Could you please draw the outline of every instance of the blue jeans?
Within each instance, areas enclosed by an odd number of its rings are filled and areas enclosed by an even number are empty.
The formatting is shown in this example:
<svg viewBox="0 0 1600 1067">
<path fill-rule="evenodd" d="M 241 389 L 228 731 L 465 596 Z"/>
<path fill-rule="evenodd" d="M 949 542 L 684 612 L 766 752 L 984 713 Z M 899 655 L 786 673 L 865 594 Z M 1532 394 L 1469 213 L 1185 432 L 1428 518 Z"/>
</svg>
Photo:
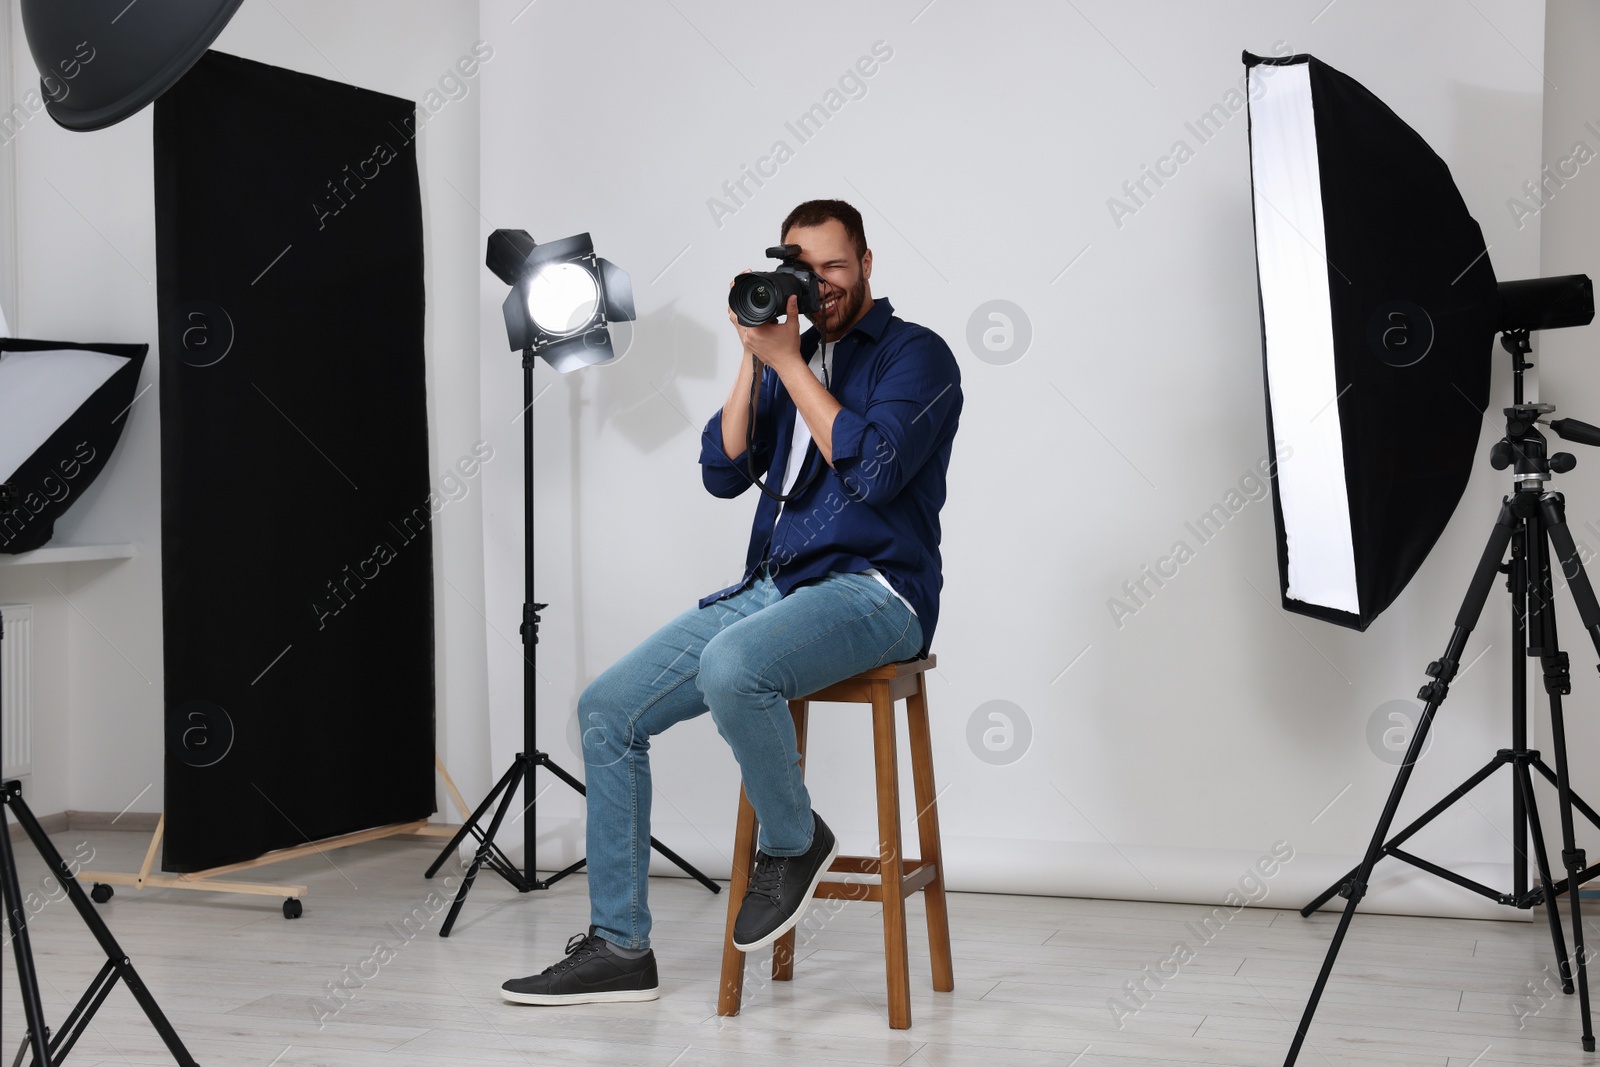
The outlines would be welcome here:
<svg viewBox="0 0 1600 1067">
<path fill-rule="evenodd" d="M 765 572 L 730 598 L 682 613 L 596 678 L 579 697 L 579 713 L 587 782 L 587 860 L 592 922 L 602 937 L 628 949 L 648 948 L 651 919 L 647 901 L 651 799 L 649 738 L 676 723 L 710 711 L 718 731 L 734 751 L 747 795 L 760 823 L 759 849 L 772 856 L 798 856 L 809 849 L 814 826 L 809 795 L 801 775 L 794 725 L 786 703 L 866 669 L 914 657 L 921 648 L 922 632 L 915 614 L 877 580 L 862 574 L 831 572 L 821 580 L 794 589 L 783 598 Z"/>
</svg>

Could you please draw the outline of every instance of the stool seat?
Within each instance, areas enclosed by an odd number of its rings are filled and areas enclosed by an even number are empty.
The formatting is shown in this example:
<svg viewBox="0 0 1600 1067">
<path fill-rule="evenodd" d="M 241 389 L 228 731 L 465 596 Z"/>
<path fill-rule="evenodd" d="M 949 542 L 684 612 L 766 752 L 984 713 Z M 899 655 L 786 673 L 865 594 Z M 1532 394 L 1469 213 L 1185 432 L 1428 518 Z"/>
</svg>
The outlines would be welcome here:
<svg viewBox="0 0 1600 1067">
<path fill-rule="evenodd" d="M 880 852 L 875 856 L 837 856 L 829 869 L 830 876 L 819 883 L 814 899 L 868 900 L 882 902 L 890 1026 L 895 1029 L 910 1028 L 909 968 L 904 899 L 915 892 L 924 894 L 934 990 L 953 991 L 953 973 L 933 772 L 925 674 L 938 662 L 932 655 L 870 669 L 788 702 L 794 723 L 802 776 L 805 768 L 807 728 L 810 702 L 868 704 L 872 710 Z M 742 1002 L 745 954 L 733 946 L 733 926 L 752 876 L 758 836 L 757 820 L 741 783 L 718 1010 L 721 1016 L 738 1015 Z M 906 703 L 920 857 L 908 860 L 902 855 L 895 703 L 902 700 Z M 771 977 L 778 981 L 792 980 L 797 926 L 774 943 Z"/>
</svg>

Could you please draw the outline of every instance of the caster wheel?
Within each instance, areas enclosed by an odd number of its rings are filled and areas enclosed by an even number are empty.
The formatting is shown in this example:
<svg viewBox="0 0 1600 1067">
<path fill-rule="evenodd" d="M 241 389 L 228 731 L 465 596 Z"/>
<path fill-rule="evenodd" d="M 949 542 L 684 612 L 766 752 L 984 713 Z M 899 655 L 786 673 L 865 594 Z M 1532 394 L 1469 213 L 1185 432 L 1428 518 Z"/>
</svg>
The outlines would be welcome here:
<svg viewBox="0 0 1600 1067">
<path fill-rule="evenodd" d="M 91 889 L 90 896 L 93 901 L 98 904 L 103 904 L 112 898 L 114 892 L 113 887 L 107 884 L 99 883 L 94 883 Z"/>
<path fill-rule="evenodd" d="M 285 900 L 282 906 L 283 914 L 285 918 L 290 920 L 298 918 L 302 915 L 303 910 L 302 901 L 292 897 Z"/>
</svg>

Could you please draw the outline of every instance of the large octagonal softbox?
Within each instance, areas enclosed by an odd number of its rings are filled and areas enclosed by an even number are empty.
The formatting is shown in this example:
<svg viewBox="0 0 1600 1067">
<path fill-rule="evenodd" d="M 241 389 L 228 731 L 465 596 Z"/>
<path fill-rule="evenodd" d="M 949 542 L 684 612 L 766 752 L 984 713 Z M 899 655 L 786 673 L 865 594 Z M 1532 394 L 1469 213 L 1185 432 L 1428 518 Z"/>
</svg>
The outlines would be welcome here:
<svg viewBox="0 0 1600 1067">
<path fill-rule="evenodd" d="M 1269 435 L 1274 457 L 1273 492 L 1282 601 L 1287 610 L 1363 630 L 1400 594 L 1444 529 L 1468 482 L 1488 395 L 1498 307 L 1495 279 L 1479 226 L 1470 216 L 1443 160 L 1395 113 L 1356 81 L 1308 55 L 1264 59 L 1246 52 L 1253 203 Z"/>
</svg>

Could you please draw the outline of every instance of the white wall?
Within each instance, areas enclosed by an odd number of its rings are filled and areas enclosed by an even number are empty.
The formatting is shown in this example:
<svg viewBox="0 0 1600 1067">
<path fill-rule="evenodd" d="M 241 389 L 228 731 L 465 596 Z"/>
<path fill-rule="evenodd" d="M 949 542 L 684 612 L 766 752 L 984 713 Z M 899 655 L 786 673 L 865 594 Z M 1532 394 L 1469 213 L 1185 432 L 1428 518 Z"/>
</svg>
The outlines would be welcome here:
<svg viewBox="0 0 1600 1067">
<path fill-rule="evenodd" d="M 0 126 L 0 319 L 8 323 L 16 309 L 16 239 L 15 164 L 15 137 L 9 127 Z M 12 0 L 0 0 L 0 55 L 9 64 L 12 34 Z M 0 77 L 0 117 L 13 114 L 13 81 L 10 76 Z"/>
<path fill-rule="evenodd" d="M 1240 49 L 1308 51 L 1364 83 L 1408 120 L 1448 162 L 1505 278 L 1539 272 L 1539 227 L 1514 227 L 1502 201 L 1540 161 L 1544 6 L 1535 0 L 1477 4 L 1294 3 L 864 4 L 824 3 L 799 20 L 787 9 L 691 2 L 633 7 L 484 0 L 480 29 L 508 58 L 485 72 L 484 129 L 515 131 L 484 141 L 484 226 L 524 226 L 541 240 L 589 229 L 601 252 L 632 271 L 640 317 L 635 344 L 618 364 L 562 378 L 541 367 L 537 414 L 538 595 L 551 603 L 540 640 L 541 743 L 580 772 L 571 713 L 581 687 L 658 625 L 739 574 L 754 500 L 716 501 L 699 487 L 698 428 L 725 396 L 739 355 L 723 301 L 728 277 L 758 263 L 788 208 L 808 197 L 841 196 L 861 208 L 875 256 L 874 292 L 947 338 L 962 362 L 966 403 L 944 514 L 945 591 L 931 698 L 950 884 L 958 888 L 1215 901 L 1277 839 L 1298 851 L 1272 891 L 1292 903 L 1333 880 L 1364 847 L 1394 774 L 1367 743 L 1368 722 L 1385 702 L 1411 699 L 1444 643 L 1505 483 L 1482 463 L 1453 524 L 1408 590 L 1365 635 L 1279 612 L 1270 503 L 1253 502 L 1120 629 L 1106 605 L 1266 454 L 1244 113 L 1202 145 L 1185 128 L 1241 81 Z M 714 874 L 728 870 L 738 769 L 710 721 L 701 717 L 654 742 L 656 835 Z M 1402 813 L 1418 813 L 1506 742 L 1506 663 L 1491 652 L 1458 683 Z M 812 796 L 850 851 L 872 847 L 868 731 L 860 710 L 823 709 L 813 729 Z M 1505 786 L 1444 818 L 1416 847 L 1449 866 L 1486 875 L 1510 869 Z M 489 618 L 513 620 L 520 600 L 518 484 L 509 463 L 485 474 Z M 1019 304 L 1032 324 L 1031 348 L 1009 366 L 980 362 L 966 341 L 969 317 L 993 298 Z M 969 718 L 990 700 L 1014 701 L 1032 728 L 1026 756 L 1005 767 L 981 762 L 967 741 Z M 516 647 L 489 641 L 496 766 L 521 740 Z M 1371 907 L 1479 914 L 1493 910 L 1454 888 L 1388 871 Z M 805 144 L 785 128 L 880 40 L 894 53 Z M 581 800 L 557 785 L 540 802 L 541 865 L 565 863 L 581 851 Z M 1119 226 L 1106 203 L 1182 138 L 1195 157 Z M 781 138 L 795 155 L 720 223 L 707 202 Z M 517 411 L 516 361 L 504 354 L 484 362 L 484 425 L 504 425 Z M 503 354 L 499 283 L 482 273 L 481 346 Z M 1503 610 L 1482 625 L 1469 655 L 1507 640 Z"/>
<path fill-rule="evenodd" d="M 67 697 L 40 707 L 38 772 L 26 787 L 35 810 L 154 811 L 161 809 L 162 679 L 158 388 L 136 401 L 117 453 L 84 498 L 58 524 L 56 543 L 136 542 L 139 555 L 128 561 L 0 568 L 0 600 L 38 603 L 49 625 L 40 627 L 40 670 L 63 675 Z M 113 127 L 90 134 L 68 133 L 40 112 L 15 137 L 20 213 L 20 293 L 12 325 L 17 335 L 67 340 L 145 342 L 153 346 L 139 387 L 154 386 L 158 376 L 151 127 L 152 111 L 148 109 Z M 430 446 L 436 479 L 479 439 L 476 303 L 479 82 L 473 78 L 466 93 L 432 114 L 419 137 L 425 249 Z M 244 4 L 214 46 L 217 50 L 420 101 L 480 38 L 472 2 L 253 0 Z M 435 526 L 439 748 L 464 791 L 475 796 L 490 785 L 486 742 L 480 510 L 475 484 L 471 495 L 442 512 Z M 5 74 L 19 101 L 38 81 L 15 14 Z M 293 491 L 281 485 L 261 487 L 266 494 Z"/>
</svg>

